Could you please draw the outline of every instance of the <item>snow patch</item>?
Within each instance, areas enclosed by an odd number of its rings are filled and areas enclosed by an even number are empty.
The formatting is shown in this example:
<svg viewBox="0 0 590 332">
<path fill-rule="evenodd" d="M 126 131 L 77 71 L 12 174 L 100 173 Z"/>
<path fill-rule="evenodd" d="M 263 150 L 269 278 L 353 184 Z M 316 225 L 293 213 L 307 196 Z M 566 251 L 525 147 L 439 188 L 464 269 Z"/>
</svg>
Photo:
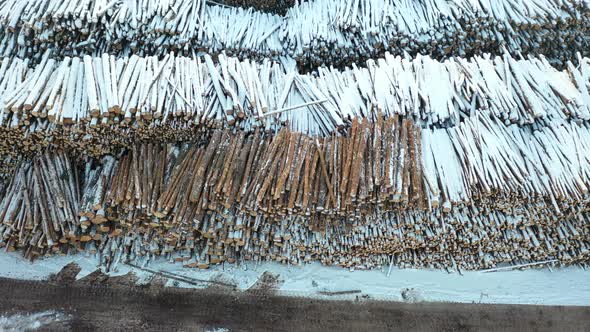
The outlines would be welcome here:
<svg viewBox="0 0 590 332">
<path fill-rule="evenodd" d="M 0 316 L 0 331 L 22 331 L 35 330 L 50 324 L 62 322 L 69 320 L 68 316 L 62 313 L 53 311 L 42 312 L 29 314 L 16 314 L 8 316 Z"/>
<path fill-rule="evenodd" d="M 282 282 L 278 287 L 277 292 L 282 295 L 312 297 L 326 299 L 347 299 L 368 298 L 380 300 L 406 301 L 401 293 L 407 289 L 414 289 L 410 297 L 421 301 L 476 303 L 532 304 L 547 305 L 590 305 L 590 272 L 578 267 L 546 269 L 511 270 L 488 273 L 467 270 L 463 275 L 437 270 L 393 268 L 388 276 L 388 267 L 381 270 L 362 270 L 352 271 L 337 267 L 324 266 L 318 263 L 296 266 L 270 262 L 258 264 L 248 263 L 240 265 L 228 264 L 214 266 L 206 270 L 184 268 L 180 264 L 157 260 L 146 267 L 153 271 L 164 271 L 194 281 L 190 283 L 177 280 L 168 280 L 167 285 L 191 288 L 204 288 L 213 286 L 215 281 L 233 284 L 237 290 L 247 290 L 253 286 L 266 271 L 278 276 Z M 61 268 L 71 262 L 77 263 L 82 269 L 77 278 L 81 278 L 96 270 L 98 261 L 93 257 L 88 255 L 58 256 L 40 259 L 33 264 L 25 260 L 18 253 L 0 253 L 0 277 L 40 280 L 46 279 L 50 274 L 59 272 Z M 125 265 L 119 265 L 117 270 L 108 275 L 122 275 L 133 271 L 138 277 L 140 283 L 148 282 L 154 277 L 153 273 L 148 272 Z"/>
</svg>

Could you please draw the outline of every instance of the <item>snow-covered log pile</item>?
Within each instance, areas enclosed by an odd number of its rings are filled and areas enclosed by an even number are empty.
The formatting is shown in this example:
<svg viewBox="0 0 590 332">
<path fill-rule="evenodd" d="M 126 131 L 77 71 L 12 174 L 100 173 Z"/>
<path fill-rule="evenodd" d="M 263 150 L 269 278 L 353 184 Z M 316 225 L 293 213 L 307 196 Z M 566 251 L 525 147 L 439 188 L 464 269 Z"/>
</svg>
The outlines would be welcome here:
<svg viewBox="0 0 590 332">
<path fill-rule="evenodd" d="M 517 60 L 507 55 L 500 57 L 475 57 L 470 60 L 455 58 L 440 62 L 421 55 L 413 59 L 397 57 L 386 54 L 385 58 L 367 62 L 366 68 L 336 69 L 320 69 L 318 75 L 300 74 L 292 67 L 266 61 L 262 63 L 243 61 L 221 55 L 216 65 L 210 56 L 191 58 L 168 56 L 161 60 L 154 57 L 116 58 L 112 56 L 52 59 L 48 51 L 39 65 L 28 67 L 29 61 L 16 58 L 3 58 L 0 67 L 0 176 L 9 177 L 20 160 L 48 148 L 68 151 L 78 156 L 100 157 L 106 154 L 115 154 L 140 142 L 163 143 L 176 143 L 207 139 L 207 128 L 236 128 L 249 133 L 258 128 L 275 132 L 285 125 L 294 131 L 313 136 L 341 135 L 350 126 L 353 118 L 365 118 L 372 122 L 381 114 L 388 118 L 397 115 L 412 119 L 423 128 L 453 127 L 479 114 L 493 117 L 493 121 L 538 127 L 549 124 L 574 121 L 585 125 L 590 116 L 590 59 L 579 57 L 564 70 L 556 70 L 542 57 Z M 472 142 L 471 134 L 461 133 L 465 144 Z"/>
<path fill-rule="evenodd" d="M 586 263 L 590 257 L 589 203 L 590 167 L 590 129 L 585 125 L 555 121 L 544 127 L 509 125 L 479 114 L 450 129 L 421 129 L 410 120 L 397 117 L 377 118 L 375 123 L 355 120 L 345 136 L 315 138 L 284 129 L 275 135 L 215 130 L 209 138 L 190 144 L 138 144 L 120 154 L 78 161 L 64 153 L 43 154 L 21 164 L 10 181 L 5 183 L 0 203 L 2 244 L 10 249 L 22 248 L 30 259 L 45 254 L 83 250 L 100 253 L 106 267 L 121 261 L 149 259 L 161 255 L 184 263 L 187 267 L 204 267 L 225 261 L 250 260 L 277 260 L 294 264 L 315 260 L 345 266 L 372 267 L 392 263 L 400 266 L 482 268 L 505 262 L 516 263 L 556 258 L 564 263 Z"/>
<path fill-rule="evenodd" d="M 587 1 L 569 0 L 426 1 L 372 0 L 255 1 L 261 7 L 294 5 L 280 15 L 239 7 L 241 0 L 0 0 L 0 247 L 23 251 L 27 258 L 82 250 L 98 254 L 107 270 L 122 262 L 152 260 L 159 255 L 199 269 L 223 262 L 274 260 L 295 264 L 313 261 L 350 267 L 369 268 L 386 265 L 470 269 L 552 260 L 567 264 L 588 264 L 590 257 L 590 8 Z"/>
<path fill-rule="evenodd" d="M 569 121 L 584 122 L 590 119 L 590 58 L 578 57 L 563 70 L 557 70 L 542 57 L 517 60 L 507 55 L 503 57 L 475 57 L 470 60 L 454 58 L 441 62 L 422 56 L 411 59 L 387 55 L 383 59 L 367 61 L 366 68 L 355 67 L 346 70 L 320 69 L 318 75 L 300 74 L 292 68 L 268 61 L 258 63 L 220 56 L 216 66 L 210 56 L 191 58 L 168 56 L 161 60 L 154 57 L 116 58 L 112 56 L 69 58 L 59 61 L 53 60 L 48 51 L 39 65 L 29 68 L 27 59 L 3 58 L 0 65 L 0 137 L 0 156 L 11 151 L 25 153 L 50 145 L 56 147 L 78 145 L 92 155 L 110 153 L 114 147 L 128 146 L 139 139 L 166 142 L 176 142 L 198 136 L 201 129 L 234 127 L 250 132 L 259 127 L 274 131 L 286 124 L 291 130 L 310 135 L 329 136 L 349 127 L 353 118 L 366 118 L 373 121 L 379 113 L 389 117 L 399 115 L 412 119 L 422 127 L 452 127 L 477 114 L 489 115 L 506 123 L 544 125 L 549 121 Z"/>
<path fill-rule="evenodd" d="M 283 17 L 254 10 L 215 5 L 204 0 L 144 0 L 140 1 L 76 0 L 1 0 L 0 5 L 0 55 L 27 57 L 38 62 L 46 49 L 53 49 L 61 56 L 74 56 L 107 53 L 120 56 L 139 55 L 158 55 L 162 57 L 172 51 L 189 56 L 200 51 L 216 54 L 223 50 L 244 59 L 282 58 L 287 57 L 297 60 L 304 68 L 314 68 L 320 65 L 346 65 L 380 55 L 387 51 L 396 54 L 429 54 L 438 59 L 454 56 L 470 56 L 486 52 L 501 54 L 504 46 L 511 54 L 543 54 L 551 61 L 561 66 L 578 51 L 587 57 L 589 48 L 590 9 L 586 1 L 574 0 L 504 0 L 484 1 L 456 0 L 403 1 L 393 0 L 369 1 L 341 0 L 317 0 L 304 2 L 289 9 Z"/>
</svg>

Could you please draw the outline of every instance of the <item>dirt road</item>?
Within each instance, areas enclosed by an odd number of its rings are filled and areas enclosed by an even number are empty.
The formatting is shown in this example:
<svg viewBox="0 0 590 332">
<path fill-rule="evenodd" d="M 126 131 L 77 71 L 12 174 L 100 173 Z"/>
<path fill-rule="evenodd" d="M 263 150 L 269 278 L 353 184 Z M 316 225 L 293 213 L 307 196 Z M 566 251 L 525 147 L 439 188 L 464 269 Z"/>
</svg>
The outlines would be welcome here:
<svg viewBox="0 0 590 332">
<path fill-rule="evenodd" d="M 223 329 L 234 331 L 380 331 L 390 330 L 411 331 L 472 331 L 476 330 L 515 331 L 535 330 L 540 331 L 590 331 L 590 307 L 529 306 L 434 303 L 412 304 L 364 300 L 352 301 L 335 301 L 287 297 L 274 295 L 271 289 L 261 287 L 245 292 L 239 292 L 219 286 L 199 290 L 162 287 L 162 283 L 157 281 L 147 286 L 135 286 L 126 278 L 109 278 L 99 273 L 75 282 L 73 273 L 59 276 L 50 281 L 26 281 L 0 278 L 0 314 L 4 316 L 19 313 L 40 312 L 50 310 L 61 312 L 70 317 L 68 321 L 45 326 L 44 330 L 105 331 L 125 330 L 160 331 L 194 331 Z"/>
</svg>

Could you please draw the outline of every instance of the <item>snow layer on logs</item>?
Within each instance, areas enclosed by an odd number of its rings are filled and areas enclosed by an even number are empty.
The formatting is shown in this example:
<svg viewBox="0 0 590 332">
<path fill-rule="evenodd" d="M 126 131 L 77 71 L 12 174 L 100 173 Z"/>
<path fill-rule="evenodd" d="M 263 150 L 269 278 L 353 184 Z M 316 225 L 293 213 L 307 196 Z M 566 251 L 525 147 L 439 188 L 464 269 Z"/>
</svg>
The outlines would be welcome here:
<svg viewBox="0 0 590 332">
<path fill-rule="evenodd" d="M 235 127 L 251 131 L 255 128 L 276 129 L 286 124 L 292 130 L 311 135 L 330 135 L 350 125 L 352 118 L 375 119 L 377 114 L 406 116 L 424 127 L 450 127 L 478 114 L 489 115 L 506 123 L 543 125 L 547 121 L 586 121 L 590 119 L 590 59 L 579 56 L 576 65 L 568 61 L 564 70 L 559 70 L 550 65 L 543 56 L 517 60 L 507 55 L 501 57 L 477 56 L 469 60 L 453 58 L 441 62 L 424 55 L 412 59 L 386 54 L 383 59 L 367 61 L 367 68 L 320 69 L 317 75 L 300 74 L 293 67 L 267 61 L 257 63 L 220 55 L 216 66 L 210 56 L 187 58 L 168 55 L 161 60 L 155 57 L 116 58 L 105 54 L 100 57 L 66 58 L 60 61 L 52 59 L 48 50 L 39 65 L 28 67 L 29 61 L 16 58 L 3 58 L 0 67 L 0 124 L 4 130 L 24 129 L 26 133 L 52 130 L 60 126 L 99 126 L 119 129 L 166 126 L 175 128 L 214 127 Z"/>
<path fill-rule="evenodd" d="M 203 51 L 216 54 L 224 50 L 229 54 L 252 60 L 272 57 L 276 59 L 287 57 L 295 59 L 307 69 L 322 65 L 345 65 L 382 54 L 386 51 L 396 54 L 429 54 L 440 59 L 452 56 L 469 56 L 486 52 L 501 54 L 503 46 L 512 54 L 542 54 L 561 66 L 578 51 L 587 57 L 590 43 L 589 28 L 590 9 L 587 2 L 575 0 L 545 0 L 447 1 L 443 0 L 411 1 L 385 0 L 376 1 L 332 0 L 318 0 L 306 2 L 290 8 L 284 17 L 253 10 L 208 4 L 205 0 L 188 1 L 178 0 L 107 1 L 3 0 L 0 4 L 0 54 L 7 56 L 31 57 L 37 61 L 46 49 L 53 49 L 61 55 L 76 56 L 81 54 L 156 55 L 163 56 L 172 50 L 190 56 L 192 52 Z"/>
<path fill-rule="evenodd" d="M 21 163 L 10 182 L 3 182 L 0 215 L 1 244 L 11 249 L 22 248 L 27 257 L 83 250 L 98 254 L 107 270 L 124 261 L 149 260 L 160 255 L 189 267 L 207 268 L 210 264 L 243 260 L 274 260 L 294 264 L 318 260 L 323 263 L 365 268 L 394 264 L 399 266 L 475 269 L 494 266 L 500 263 L 518 263 L 556 259 L 566 264 L 587 264 L 589 258 L 588 203 L 590 130 L 584 126 L 564 122 L 535 129 L 504 124 L 480 115 L 455 127 L 446 129 L 421 129 L 409 120 L 378 118 L 374 126 L 366 120 L 354 122 L 347 136 L 313 138 L 284 129 L 275 135 L 233 133 L 229 130 L 215 131 L 211 138 L 195 144 L 139 144 L 118 155 L 84 160 L 79 163 L 66 153 L 58 152 L 40 155 Z"/>
<path fill-rule="evenodd" d="M 534 201 L 542 197 L 559 212 L 562 206 L 556 202 L 563 198 L 570 197 L 572 202 L 586 199 L 588 192 L 590 153 L 587 149 L 590 138 L 587 125 L 580 126 L 572 123 L 554 123 L 536 130 L 529 127 L 505 126 L 484 116 L 477 116 L 455 127 L 447 129 L 422 130 L 423 172 L 427 197 L 431 197 L 429 205 L 437 207 L 441 198 L 453 203 L 470 204 L 475 200 L 481 200 L 483 205 L 497 204 L 515 207 L 517 199 L 525 202 Z M 493 202 L 488 202 L 488 197 L 493 197 Z M 445 209 L 450 209 L 450 203 Z"/>
</svg>

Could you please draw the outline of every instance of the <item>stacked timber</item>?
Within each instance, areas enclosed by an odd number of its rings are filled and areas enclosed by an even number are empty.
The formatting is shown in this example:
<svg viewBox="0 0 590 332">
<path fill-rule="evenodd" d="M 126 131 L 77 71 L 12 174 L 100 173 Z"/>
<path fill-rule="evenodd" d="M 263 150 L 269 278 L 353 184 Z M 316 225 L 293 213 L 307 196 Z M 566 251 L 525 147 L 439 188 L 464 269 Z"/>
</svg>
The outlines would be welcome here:
<svg viewBox="0 0 590 332">
<path fill-rule="evenodd" d="M 320 69 L 317 75 L 301 74 L 288 67 L 268 61 L 257 63 L 219 55 L 217 65 L 210 56 L 190 58 L 169 55 L 161 60 L 155 57 L 116 58 L 105 54 L 100 57 L 67 58 L 56 62 L 47 51 L 39 64 L 29 68 L 29 61 L 16 58 L 2 58 L 0 66 L 0 135 L 5 139 L 0 142 L 0 156 L 13 151 L 28 152 L 49 145 L 83 145 L 91 154 L 110 153 L 112 148 L 140 140 L 159 140 L 165 142 L 189 140 L 204 128 L 235 128 L 250 132 L 258 128 L 275 131 L 286 125 L 292 130 L 311 135 L 329 136 L 349 127 L 353 118 L 368 118 L 371 122 L 380 114 L 390 117 L 398 115 L 410 118 L 424 128 L 452 127 L 478 114 L 489 115 L 506 123 L 543 125 L 554 120 L 584 122 L 590 119 L 590 58 L 579 57 L 560 71 L 542 57 L 517 60 L 506 54 L 502 57 L 475 57 L 470 60 L 454 58 L 440 62 L 426 56 L 419 56 L 413 59 L 385 55 L 383 59 L 367 61 L 366 68 L 353 67 L 345 70 Z"/>
<path fill-rule="evenodd" d="M 217 54 L 223 50 L 230 55 L 252 60 L 294 58 L 303 68 L 312 69 L 321 65 L 347 65 L 380 55 L 387 51 L 396 54 L 431 54 L 434 58 L 443 59 L 452 56 L 470 56 L 488 52 L 499 54 L 504 46 L 511 54 L 543 54 L 555 64 L 563 65 L 579 51 L 588 56 L 589 44 L 590 10 L 587 1 L 571 0 L 502 0 L 477 2 L 466 0 L 403 1 L 391 0 L 373 1 L 335 0 L 317 0 L 304 2 L 289 9 L 283 17 L 255 10 L 223 6 L 204 0 L 189 1 L 179 0 L 108 1 L 104 0 L 83 1 L 79 0 L 58 1 L 54 0 L 2 0 L 0 4 L 0 55 L 27 57 L 39 62 L 45 50 L 52 49 L 62 56 L 96 55 L 106 53 L 122 56 L 136 54 L 141 56 L 156 55 L 162 57 L 172 51 L 189 56 L 200 51 Z"/>
<path fill-rule="evenodd" d="M 316 261 L 348 267 L 369 268 L 391 264 L 402 266 L 471 269 L 551 259 L 568 264 L 585 264 L 590 257 L 589 201 L 590 167 L 590 128 L 573 123 L 557 123 L 536 129 L 511 125 L 481 115 L 450 129 L 422 129 L 412 121 L 398 116 L 387 118 L 378 117 L 374 123 L 355 120 L 345 136 L 312 137 L 285 129 L 274 135 L 258 131 L 214 130 L 210 137 L 188 144 L 139 144 L 119 154 L 78 161 L 64 153 L 43 154 L 21 164 L 5 188 L 0 203 L 2 244 L 10 249 L 23 248 L 28 257 L 85 250 L 99 254 L 105 268 L 113 268 L 121 262 L 166 258 L 194 268 L 224 262 L 274 260 L 292 264 Z M 465 140 L 465 135 L 474 135 L 475 141 Z M 565 142 L 581 142 L 574 147 Z"/>
<path fill-rule="evenodd" d="M 0 247 L 22 251 L 28 259 L 85 251 L 97 255 L 107 271 L 127 262 L 143 263 L 162 258 L 200 269 L 224 262 L 267 261 L 301 264 L 314 261 L 351 268 L 372 268 L 386 266 L 472 269 L 544 261 L 586 265 L 590 259 L 590 7 L 587 1 L 571 0 L 425 1 L 369 0 L 256 1 L 251 4 L 271 12 L 239 7 L 246 2 L 238 0 L 0 0 Z"/>
</svg>

